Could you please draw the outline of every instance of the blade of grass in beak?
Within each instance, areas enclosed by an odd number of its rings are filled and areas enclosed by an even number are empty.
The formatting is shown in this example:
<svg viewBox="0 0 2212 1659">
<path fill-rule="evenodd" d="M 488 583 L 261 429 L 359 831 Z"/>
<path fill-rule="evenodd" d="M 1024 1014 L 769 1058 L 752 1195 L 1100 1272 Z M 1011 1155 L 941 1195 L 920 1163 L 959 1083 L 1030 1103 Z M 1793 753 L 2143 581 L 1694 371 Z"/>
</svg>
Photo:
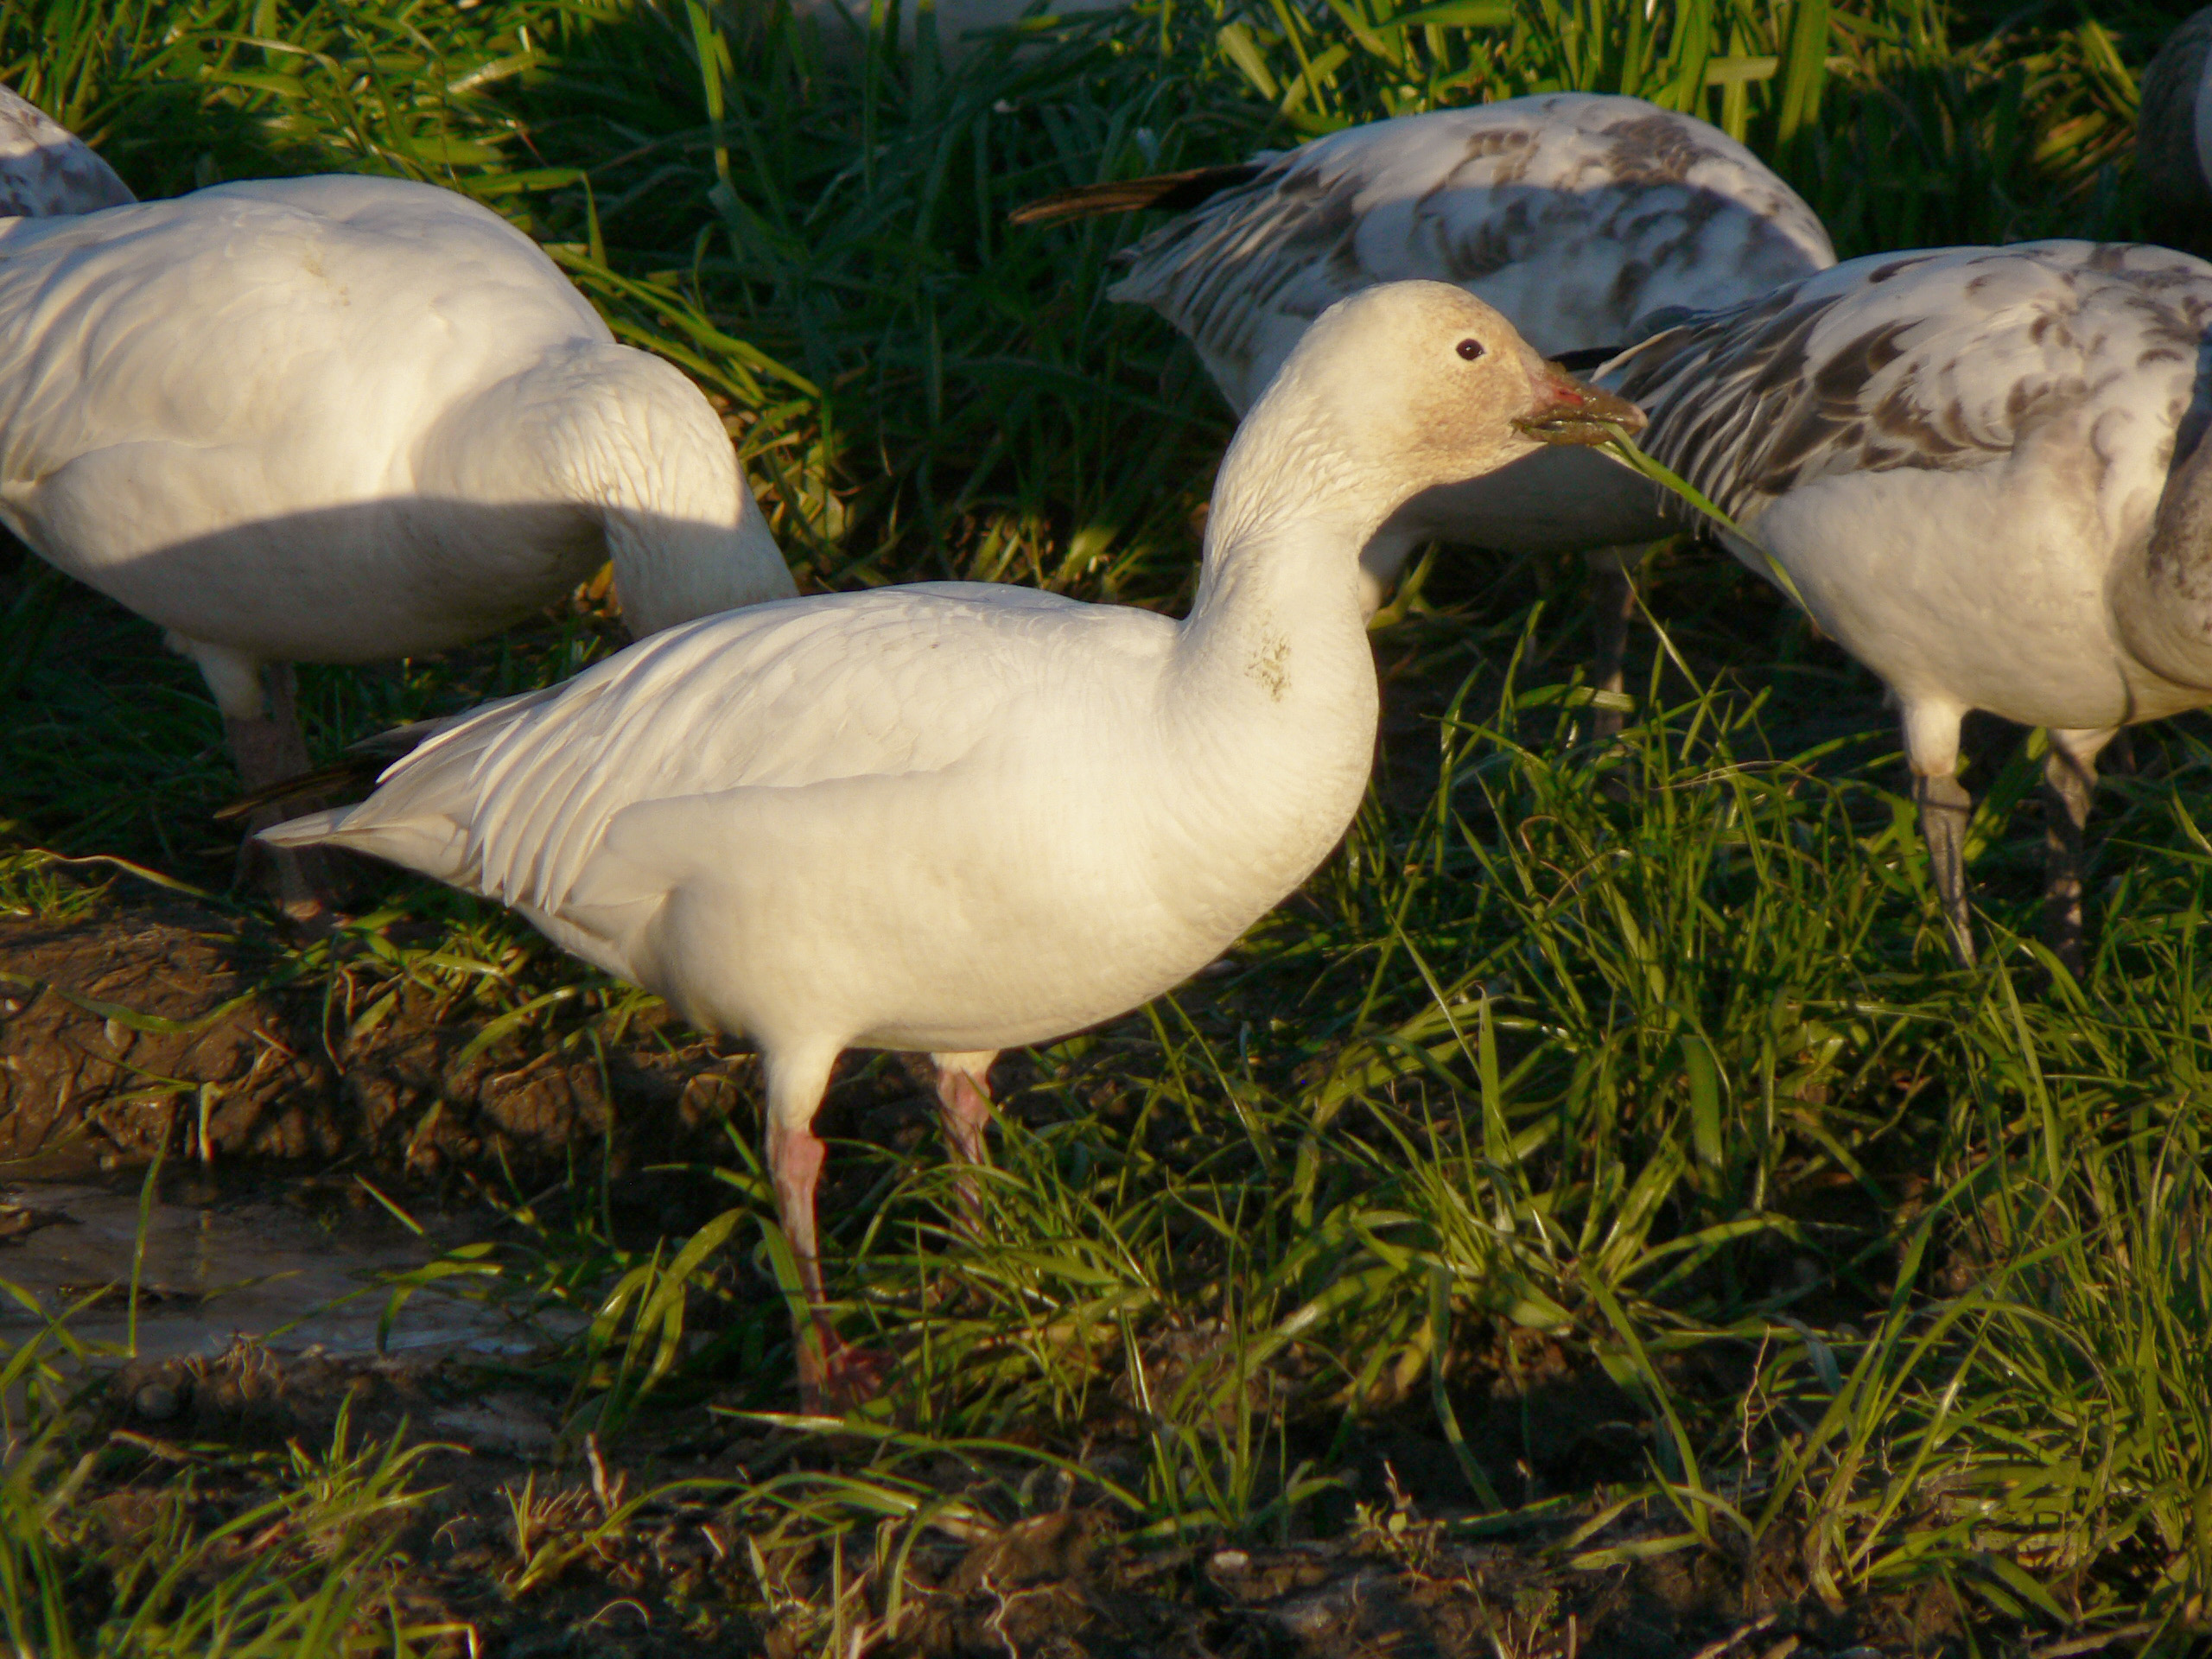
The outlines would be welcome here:
<svg viewBox="0 0 2212 1659">
<path fill-rule="evenodd" d="M 1745 532 L 1723 509 L 1662 463 L 1642 450 L 1623 428 L 1611 426 L 1610 437 L 1593 447 L 1598 452 L 1659 486 L 1724 529 L 1729 535 L 1758 554 L 1765 564 L 1777 585 L 1802 610 L 1810 611 L 1795 582 L 1772 553 Z"/>
</svg>

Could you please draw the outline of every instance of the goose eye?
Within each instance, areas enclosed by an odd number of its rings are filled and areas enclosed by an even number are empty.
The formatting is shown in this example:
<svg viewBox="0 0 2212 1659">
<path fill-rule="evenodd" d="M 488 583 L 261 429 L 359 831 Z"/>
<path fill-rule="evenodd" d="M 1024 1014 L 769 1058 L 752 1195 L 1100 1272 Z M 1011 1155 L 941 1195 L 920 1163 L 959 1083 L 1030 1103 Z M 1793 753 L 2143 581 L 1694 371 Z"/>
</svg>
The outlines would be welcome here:
<svg viewBox="0 0 2212 1659">
<path fill-rule="evenodd" d="M 1485 349 L 1479 340 L 1471 338 L 1460 340 L 1455 349 L 1459 358 L 1471 362 L 1481 358 L 1484 353 Z"/>
</svg>

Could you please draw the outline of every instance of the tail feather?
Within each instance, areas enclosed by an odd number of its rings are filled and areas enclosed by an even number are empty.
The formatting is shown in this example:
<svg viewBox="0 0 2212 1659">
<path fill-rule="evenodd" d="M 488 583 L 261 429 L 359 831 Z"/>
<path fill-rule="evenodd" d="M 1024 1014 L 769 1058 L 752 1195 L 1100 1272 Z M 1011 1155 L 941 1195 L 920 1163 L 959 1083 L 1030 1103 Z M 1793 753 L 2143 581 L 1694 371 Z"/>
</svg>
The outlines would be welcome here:
<svg viewBox="0 0 2212 1659">
<path fill-rule="evenodd" d="M 1219 193 L 1251 182 L 1262 172 L 1262 163 L 1249 162 L 1199 168 L 1160 175 L 1070 188 L 1025 204 L 1008 213 L 1009 223 L 1019 226 L 1039 225 L 1151 209 L 1180 213 L 1196 207 Z"/>
<path fill-rule="evenodd" d="M 341 831 L 346 819 L 355 810 L 352 805 L 322 810 L 278 823 L 259 831 L 254 838 L 276 846 L 306 846 L 321 843 L 335 838 Z"/>
<path fill-rule="evenodd" d="M 466 878 L 467 834 L 461 826 L 435 813 L 384 822 L 365 814 L 365 802 L 302 816 L 261 830 L 252 839 L 281 847 L 332 845 L 374 856 L 474 891 L 480 890 Z"/>
<path fill-rule="evenodd" d="M 430 718 L 372 734 L 353 743 L 339 760 L 237 798 L 217 809 L 212 816 L 219 822 L 245 821 L 266 807 L 345 793 L 365 793 L 393 764 L 441 734 L 505 704 L 527 698 L 541 701 L 549 692 L 524 693 L 454 715 Z"/>
</svg>

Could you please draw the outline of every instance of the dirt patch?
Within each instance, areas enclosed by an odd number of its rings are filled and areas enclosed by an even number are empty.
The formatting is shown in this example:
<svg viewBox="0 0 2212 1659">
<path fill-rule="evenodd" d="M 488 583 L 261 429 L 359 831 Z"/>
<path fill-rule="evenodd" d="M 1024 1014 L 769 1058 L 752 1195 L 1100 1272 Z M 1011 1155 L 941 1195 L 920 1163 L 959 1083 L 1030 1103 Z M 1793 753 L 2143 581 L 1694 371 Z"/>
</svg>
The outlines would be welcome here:
<svg viewBox="0 0 2212 1659">
<path fill-rule="evenodd" d="M 232 917 L 188 902 L 105 902 L 70 920 L 0 919 L 0 1159 L 69 1158 L 105 1166 L 149 1157 L 157 1145 L 202 1159 L 359 1160 L 369 1166 L 433 1175 L 446 1165 L 499 1161 L 525 1170 L 562 1164 L 573 1151 L 608 1147 L 620 1166 L 633 1156 L 682 1156 L 719 1142 L 748 1068 L 655 1009 L 632 1025 L 638 1039 L 605 1052 L 528 1042 L 529 1033 L 467 1052 L 488 1017 L 438 1018 L 432 994 L 404 985 L 388 990 L 395 1007 L 365 1032 L 358 1012 L 325 995 L 271 988 L 269 948 Z"/>
</svg>

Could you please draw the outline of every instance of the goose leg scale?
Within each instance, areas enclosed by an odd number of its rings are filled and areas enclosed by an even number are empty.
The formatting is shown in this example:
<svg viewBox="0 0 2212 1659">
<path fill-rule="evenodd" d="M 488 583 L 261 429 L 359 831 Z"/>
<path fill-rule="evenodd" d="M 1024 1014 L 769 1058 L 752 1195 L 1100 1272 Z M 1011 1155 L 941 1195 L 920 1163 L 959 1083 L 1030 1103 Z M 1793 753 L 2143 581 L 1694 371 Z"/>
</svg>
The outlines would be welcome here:
<svg viewBox="0 0 2212 1659">
<path fill-rule="evenodd" d="M 1972 798 L 1953 774 L 1916 778 L 1914 792 L 1923 838 L 1928 849 L 1930 875 L 1948 930 L 1954 951 L 1961 964 L 1971 967 L 1976 958 L 1966 892 L 1964 868 L 1964 839 L 1973 810 Z"/>
<path fill-rule="evenodd" d="M 963 1165 L 957 1179 L 958 1197 L 964 1216 L 971 1225 L 980 1225 L 982 1208 L 973 1167 L 989 1164 L 986 1136 L 994 1108 L 988 1084 L 988 1071 L 996 1058 L 996 1050 L 966 1052 L 939 1052 L 931 1055 L 942 1123 L 956 1159 Z"/>
<path fill-rule="evenodd" d="M 1585 556 L 1591 574 L 1591 599 L 1595 639 L 1591 683 L 1597 690 L 1620 695 L 1624 690 L 1624 669 L 1629 627 L 1636 610 L 1636 593 L 1627 569 L 1643 550 L 1633 547 L 1600 550 Z M 1593 713 L 1592 733 L 1603 742 L 1618 736 L 1625 722 L 1621 709 L 1600 707 Z"/>
<path fill-rule="evenodd" d="M 245 791 L 270 788 L 309 770 L 308 753 L 297 715 L 296 673 L 289 664 L 277 664 L 255 677 L 256 702 L 260 702 L 261 679 L 266 679 L 266 709 L 248 715 L 225 715 L 226 737 Z M 264 848 L 249 840 L 241 849 L 239 863 L 242 875 L 255 862 L 268 861 L 280 908 L 296 921 L 310 922 L 324 916 L 334 906 L 335 874 L 329 857 L 319 850 Z M 264 808 L 249 824 L 250 830 L 270 827 L 283 817 L 281 808 Z"/>
</svg>

